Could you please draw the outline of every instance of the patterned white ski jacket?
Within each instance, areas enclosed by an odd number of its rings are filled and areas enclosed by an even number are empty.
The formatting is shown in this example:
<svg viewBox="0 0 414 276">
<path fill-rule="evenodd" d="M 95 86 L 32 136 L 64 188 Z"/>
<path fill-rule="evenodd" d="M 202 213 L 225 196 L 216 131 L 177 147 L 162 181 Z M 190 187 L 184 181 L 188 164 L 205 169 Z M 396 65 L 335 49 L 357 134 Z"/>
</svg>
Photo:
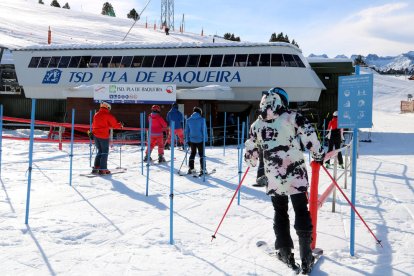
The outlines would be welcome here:
<svg viewBox="0 0 414 276">
<path fill-rule="evenodd" d="M 256 166 L 259 155 L 259 149 L 263 149 L 265 174 L 267 178 L 267 194 L 272 195 L 291 195 L 307 191 L 309 185 L 307 172 L 301 144 L 307 149 L 311 151 L 315 160 L 323 160 L 324 153 L 321 147 L 314 129 L 305 117 L 298 113 L 284 108 L 278 95 L 264 95 L 260 105 L 261 114 L 257 120 L 251 125 L 250 132 L 250 137 L 245 144 L 246 148 L 245 161 L 252 166 Z"/>
</svg>

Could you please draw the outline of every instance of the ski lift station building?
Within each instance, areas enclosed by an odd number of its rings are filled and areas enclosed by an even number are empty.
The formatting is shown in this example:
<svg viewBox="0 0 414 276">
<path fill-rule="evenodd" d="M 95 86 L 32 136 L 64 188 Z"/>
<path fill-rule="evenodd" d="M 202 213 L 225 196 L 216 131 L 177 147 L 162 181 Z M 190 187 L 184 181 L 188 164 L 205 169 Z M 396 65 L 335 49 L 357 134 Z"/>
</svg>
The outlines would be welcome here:
<svg viewBox="0 0 414 276">
<path fill-rule="evenodd" d="M 322 59 L 309 62 L 298 48 L 288 43 L 162 43 L 158 44 L 125 42 L 113 43 L 108 42 L 96 44 L 74 44 L 40 45 L 18 48 L 12 51 L 18 81 L 24 90 L 23 98 L 35 98 L 44 101 L 57 103 L 60 109 L 64 106 L 64 110 L 47 115 L 42 119 L 70 121 L 72 107 L 76 109 L 76 123 L 89 123 L 90 111 L 97 109 L 97 86 L 109 87 L 114 94 L 108 100 L 113 103 L 113 113 L 129 126 L 139 126 L 138 114 L 144 111 L 149 112 L 151 104 L 161 104 L 163 116 L 170 110 L 170 103 L 177 102 L 184 113 L 190 115 L 194 106 L 200 106 L 207 118 L 220 125 L 224 112 L 232 112 L 243 120 L 247 116 L 253 121 L 263 92 L 276 85 L 288 91 L 291 108 L 300 109 L 304 112 L 313 112 L 314 117 L 323 116 L 336 109 L 337 99 L 337 76 L 353 73 L 352 60 L 334 60 Z M 139 93 L 131 93 L 145 88 L 150 98 L 141 99 Z M 125 91 L 117 96 L 116 89 Z M 50 118 L 57 115 L 65 118 Z M 126 94 L 125 89 L 131 92 Z"/>
</svg>

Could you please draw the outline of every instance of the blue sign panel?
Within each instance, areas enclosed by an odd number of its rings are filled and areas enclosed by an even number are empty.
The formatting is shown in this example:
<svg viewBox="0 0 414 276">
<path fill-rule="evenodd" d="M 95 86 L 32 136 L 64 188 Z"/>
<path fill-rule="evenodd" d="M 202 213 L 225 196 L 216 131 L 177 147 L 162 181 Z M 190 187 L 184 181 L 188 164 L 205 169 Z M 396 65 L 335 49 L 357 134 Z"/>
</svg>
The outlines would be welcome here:
<svg viewBox="0 0 414 276">
<path fill-rule="evenodd" d="M 339 77 L 338 100 L 338 127 L 343 128 L 372 128 L 372 114 L 373 92 L 373 74 L 362 74 L 364 75 L 343 76 Z"/>
</svg>

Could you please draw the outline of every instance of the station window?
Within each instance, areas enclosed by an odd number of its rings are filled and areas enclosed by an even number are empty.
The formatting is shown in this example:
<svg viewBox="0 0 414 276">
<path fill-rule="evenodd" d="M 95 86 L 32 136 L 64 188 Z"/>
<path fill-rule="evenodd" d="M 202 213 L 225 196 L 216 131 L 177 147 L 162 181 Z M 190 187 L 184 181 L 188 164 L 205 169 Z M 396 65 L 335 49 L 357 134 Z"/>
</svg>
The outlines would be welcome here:
<svg viewBox="0 0 414 276">
<path fill-rule="evenodd" d="M 167 56 L 164 64 L 164 67 L 174 67 L 177 59 L 177 56 L 175 55 L 171 55 L 173 56 Z"/>
<path fill-rule="evenodd" d="M 235 55 L 233 54 L 231 55 L 225 55 L 223 60 L 222 67 L 232 67 L 234 63 Z"/>
<path fill-rule="evenodd" d="M 281 67 L 284 62 L 283 55 L 281 54 L 272 54 L 271 57 L 271 66 L 274 67 Z"/>
<path fill-rule="evenodd" d="M 109 67 L 112 68 L 119 68 L 121 63 L 122 57 L 123 56 L 113 56 L 110 63 L 109 62 Z"/>
<path fill-rule="evenodd" d="M 237 67 L 245 67 L 247 64 L 247 54 L 239 54 L 237 55 L 236 56 L 234 66 Z"/>
<path fill-rule="evenodd" d="M 80 56 L 75 56 L 71 57 L 71 58 L 68 68 L 78 68 L 79 63 L 81 58 Z"/>
<path fill-rule="evenodd" d="M 298 66 L 292 55 L 288 54 L 284 54 L 284 59 L 286 63 L 286 66 L 291 67 L 298 67 Z"/>
<path fill-rule="evenodd" d="M 187 62 L 188 56 L 186 55 L 179 55 L 177 58 L 177 63 L 176 61 L 175 67 L 185 67 Z"/>
<path fill-rule="evenodd" d="M 199 63 L 199 65 L 197 66 L 202 67 L 209 67 L 211 58 L 211 55 L 201 55 Z"/>
<path fill-rule="evenodd" d="M 80 59 L 79 68 L 88 68 L 89 65 L 91 60 L 91 56 L 82 56 Z"/>
<path fill-rule="evenodd" d="M 31 59 L 28 67 L 31 68 L 37 68 L 40 60 L 40 57 L 32 57 Z"/>
<path fill-rule="evenodd" d="M 155 57 L 156 56 L 144 56 L 144 61 L 143 59 L 142 67 L 152 67 Z"/>
<path fill-rule="evenodd" d="M 304 63 L 302 61 L 299 56 L 295 55 L 293 55 L 294 60 L 295 60 L 298 65 L 298 67 L 306 67 Z"/>
<path fill-rule="evenodd" d="M 40 68 L 47 68 L 48 65 L 50 61 L 51 57 L 42 57 L 38 66 Z"/>
<path fill-rule="evenodd" d="M 62 58 L 59 56 L 53 56 L 55 57 L 51 57 L 48 67 L 49 68 L 57 68 L 60 60 Z"/>
<path fill-rule="evenodd" d="M 158 67 L 156 68 L 163 67 L 164 65 L 164 61 L 165 63 L 166 56 L 156 56 L 153 64 L 153 67 Z"/>
<path fill-rule="evenodd" d="M 210 67 L 221 67 L 222 62 L 223 58 L 223 55 L 213 55 L 212 58 L 210 65 Z"/>
<path fill-rule="evenodd" d="M 259 56 L 261 55 L 257 54 L 249 54 L 248 59 L 247 66 L 258 66 Z"/>
<path fill-rule="evenodd" d="M 109 64 L 112 58 L 112 56 L 103 56 L 101 59 L 100 63 L 98 67 L 103 68 L 108 68 L 109 66 Z"/>
<path fill-rule="evenodd" d="M 69 56 L 65 56 L 61 57 L 58 67 L 59 68 L 67 68 L 69 64 L 71 57 Z"/>
<path fill-rule="evenodd" d="M 260 58 L 259 66 L 270 66 L 270 54 L 262 54 L 261 53 Z"/>
<path fill-rule="evenodd" d="M 132 59 L 133 61 L 133 56 L 123 56 L 121 62 L 120 67 L 124 67 L 128 68 L 131 67 Z"/>
<path fill-rule="evenodd" d="M 93 58 L 92 56 L 88 65 L 89 68 L 95 68 L 99 66 L 101 59 L 101 57 L 99 56 L 93 56 Z"/>
<path fill-rule="evenodd" d="M 142 67 L 143 58 L 145 57 L 142 56 L 134 56 L 131 66 L 132 67 L 136 68 L 137 67 Z"/>
<path fill-rule="evenodd" d="M 188 61 L 187 63 L 187 67 L 197 67 L 199 62 L 200 56 L 201 55 L 189 55 Z"/>
</svg>

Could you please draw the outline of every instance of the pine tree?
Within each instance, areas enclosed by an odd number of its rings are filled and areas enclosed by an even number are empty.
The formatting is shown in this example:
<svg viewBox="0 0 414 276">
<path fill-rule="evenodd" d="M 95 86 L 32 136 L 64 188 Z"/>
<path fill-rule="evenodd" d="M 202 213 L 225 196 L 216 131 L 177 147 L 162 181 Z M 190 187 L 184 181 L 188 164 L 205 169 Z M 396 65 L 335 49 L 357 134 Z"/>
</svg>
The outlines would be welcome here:
<svg viewBox="0 0 414 276">
<path fill-rule="evenodd" d="M 66 1 L 66 3 L 62 8 L 66 9 L 70 9 L 70 7 L 68 3 Z"/>
<path fill-rule="evenodd" d="M 51 6 L 55 7 L 59 7 L 60 9 L 60 5 L 57 0 L 53 0 L 50 5 Z"/>
<path fill-rule="evenodd" d="M 368 65 L 366 64 L 362 55 L 359 55 L 355 58 L 354 63 L 355 65 L 359 65 L 366 66 Z"/>
<path fill-rule="evenodd" d="M 43 4 L 45 3 L 41 0 L 39 0 L 38 2 L 39 4 Z"/>
<path fill-rule="evenodd" d="M 236 37 L 233 32 L 232 34 L 229 33 L 225 33 L 223 37 L 224 39 L 232 41 L 236 41 L 240 42 L 241 41 L 240 37 Z"/>
<path fill-rule="evenodd" d="M 276 35 L 276 33 L 272 33 L 270 38 L 269 42 L 285 42 L 290 43 L 294 45 L 299 48 L 299 46 L 297 42 L 293 39 L 291 43 L 290 40 L 287 34 L 285 36 L 282 31 L 281 33 L 280 33 Z"/>
<path fill-rule="evenodd" d="M 136 21 L 139 19 L 139 14 L 135 11 L 137 10 L 133 9 L 127 14 L 127 18 L 130 18 Z"/>
<path fill-rule="evenodd" d="M 107 15 L 110 16 L 115 17 L 115 14 L 112 4 L 108 3 L 110 2 L 105 2 L 103 5 L 101 14 L 103 15 Z"/>
</svg>

